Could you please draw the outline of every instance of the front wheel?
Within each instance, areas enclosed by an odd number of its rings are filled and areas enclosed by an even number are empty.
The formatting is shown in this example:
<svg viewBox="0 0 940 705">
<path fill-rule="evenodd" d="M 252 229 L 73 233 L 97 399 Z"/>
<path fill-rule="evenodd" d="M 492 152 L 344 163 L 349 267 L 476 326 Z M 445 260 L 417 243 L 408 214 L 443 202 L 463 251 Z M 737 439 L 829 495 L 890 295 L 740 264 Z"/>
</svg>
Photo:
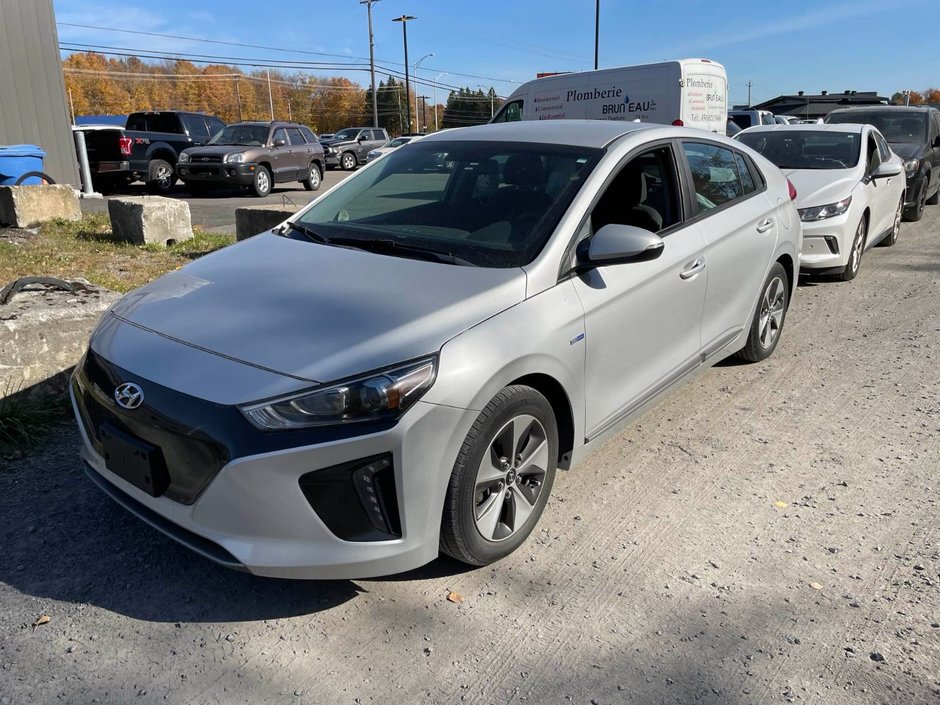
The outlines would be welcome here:
<svg viewBox="0 0 940 705">
<path fill-rule="evenodd" d="M 307 177 L 302 182 L 302 184 L 307 191 L 315 191 L 319 189 L 321 182 L 321 174 L 319 166 L 315 162 L 310 164 Z"/>
<path fill-rule="evenodd" d="M 263 197 L 267 196 L 271 191 L 272 185 L 270 172 L 263 166 L 258 166 L 251 186 L 251 189 L 256 196 Z"/>
<path fill-rule="evenodd" d="M 895 215 L 892 228 L 888 235 L 884 238 L 882 240 L 880 244 L 885 247 L 890 247 L 896 244 L 899 235 L 903 213 L 904 196 L 902 193 Z"/>
<path fill-rule="evenodd" d="M 867 232 L 867 220 L 864 215 L 858 225 L 852 245 L 848 263 L 839 277 L 843 281 L 851 281 L 856 277 L 859 271 L 861 258 L 864 252 L 864 248 Z"/>
<path fill-rule="evenodd" d="M 170 192 L 175 184 L 176 178 L 173 166 L 168 162 L 162 159 L 154 159 L 150 161 L 148 168 L 148 176 L 146 184 L 149 191 L 155 194 L 164 195 Z"/>
<path fill-rule="evenodd" d="M 357 164 L 357 159 L 355 155 L 351 152 L 344 152 L 341 157 L 341 165 L 342 169 L 346 171 L 350 171 L 356 168 Z"/>
<path fill-rule="evenodd" d="M 770 357 L 778 344 L 783 328 L 788 305 L 789 288 L 786 271 L 778 261 L 772 267 L 764 283 L 745 346 L 736 354 L 739 358 L 751 362 L 758 362 Z"/>
<path fill-rule="evenodd" d="M 914 206 L 905 215 L 905 220 L 912 222 L 916 222 L 921 220 L 923 216 L 927 199 L 926 198 L 927 186 L 928 186 L 926 177 L 924 178 L 918 191 Z"/>
<path fill-rule="evenodd" d="M 940 204 L 940 185 L 937 190 L 930 198 L 925 198 L 925 205 L 936 205 Z M 925 182 L 929 182 L 929 174 L 928 177 L 925 177 Z M 925 185 L 925 190 L 927 188 Z"/>
<path fill-rule="evenodd" d="M 523 543 L 536 525 L 548 500 L 555 474 L 559 442 L 555 417 L 549 401 L 532 387 L 514 385 L 501 390 L 480 414 L 467 436 L 456 460 L 446 495 L 441 527 L 440 547 L 445 553 L 467 564 L 479 566 L 491 563 L 511 553 Z"/>
</svg>

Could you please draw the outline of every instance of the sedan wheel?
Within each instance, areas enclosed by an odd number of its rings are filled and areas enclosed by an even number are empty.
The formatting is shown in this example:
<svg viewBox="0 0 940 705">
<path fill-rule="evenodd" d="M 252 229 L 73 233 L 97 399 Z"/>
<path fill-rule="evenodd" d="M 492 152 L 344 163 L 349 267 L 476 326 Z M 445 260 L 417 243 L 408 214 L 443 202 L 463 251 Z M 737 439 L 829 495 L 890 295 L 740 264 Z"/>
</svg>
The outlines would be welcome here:
<svg viewBox="0 0 940 705">
<path fill-rule="evenodd" d="M 902 195 L 898 204 L 892 228 L 888 235 L 883 238 L 880 244 L 885 247 L 889 247 L 895 245 L 898 239 L 903 215 L 904 196 Z"/>
<path fill-rule="evenodd" d="M 907 214 L 905 219 L 912 222 L 916 222 L 921 220 L 923 216 L 926 204 L 927 188 L 927 182 L 926 178 L 921 181 L 921 184 L 915 204 L 911 211 Z"/>
<path fill-rule="evenodd" d="M 764 283 L 745 346 L 736 354 L 739 358 L 752 362 L 764 360 L 772 354 L 778 344 L 783 328 L 788 307 L 789 283 L 787 273 L 781 264 L 778 262 L 773 265 Z"/>
<path fill-rule="evenodd" d="M 867 230 L 867 221 L 864 216 L 858 225 L 850 254 L 849 260 L 843 272 L 839 278 L 843 281 L 850 281 L 856 277 L 860 268 L 860 264 L 863 253 Z"/>
<path fill-rule="evenodd" d="M 446 498 L 441 531 L 441 549 L 449 555 L 471 565 L 485 565 L 509 554 L 524 542 L 535 526 L 546 504 L 552 487 L 558 454 L 557 427 L 552 407 L 544 396 L 532 388 L 518 385 L 503 389 L 480 414 L 464 442 L 454 467 Z"/>
</svg>

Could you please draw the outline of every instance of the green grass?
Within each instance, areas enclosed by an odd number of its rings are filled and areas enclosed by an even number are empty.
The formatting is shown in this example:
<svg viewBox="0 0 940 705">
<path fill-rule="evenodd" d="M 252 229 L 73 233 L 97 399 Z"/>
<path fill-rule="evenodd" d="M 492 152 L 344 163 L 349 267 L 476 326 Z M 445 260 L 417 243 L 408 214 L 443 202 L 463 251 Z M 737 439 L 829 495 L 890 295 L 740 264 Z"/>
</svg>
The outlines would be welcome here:
<svg viewBox="0 0 940 705">
<path fill-rule="evenodd" d="M 89 214 L 79 221 L 56 220 L 42 225 L 38 235 L 18 244 L 0 241 L 0 286 L 21 276 L 51 276 L 68 279 L 83 278 L 95 284 L 121 292 L 126 292 L 139 287 L 203 255 L 235 242 L 234 235 L 210 233 L 194 227 L 194 239 L 176 243 L 168 247 L 153 245 L 140 246 L 114 240 L 107 214 Z"/>
<path fill-rule="evenodd" d="M 48 395 L 25 398 L 21 395 L 8 394 L 0 399 L 0 459 L 17 456 L 34 448 L 49 430 L 69 416 L 69 405 L 65 395 Z"/>
</svg>

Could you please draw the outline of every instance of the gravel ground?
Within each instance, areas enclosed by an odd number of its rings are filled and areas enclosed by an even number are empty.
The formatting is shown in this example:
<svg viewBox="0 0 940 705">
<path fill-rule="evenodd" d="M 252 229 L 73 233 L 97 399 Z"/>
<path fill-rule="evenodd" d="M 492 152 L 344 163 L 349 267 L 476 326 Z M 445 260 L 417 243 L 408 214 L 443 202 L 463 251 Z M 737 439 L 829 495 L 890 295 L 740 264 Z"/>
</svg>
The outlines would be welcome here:
<svg viewBox="0 0 940 705">
<path fill-rule="evenodd" d="M 470 571 L 444 558 L 416 572 L 381 580 L 314 582 L 275 581 L 227 571 L 192 555 L 113 505 L 84 478 L 76 457 L 78 434 L 67 424 L 39 452 L 0 471 L 0 703 L 399 703 L 771 703 L 940 703 L 940 508 L 936 499 L 940 453 L 940 208 L 930 208 L 924 222 L 904 225 L 898 246 L 868 251 L 855 282 L 811 281 L 800 286 L 776 355 L 763 365 L 722 364 L 700 376 L 613 439 L 580 468 L 560 475 L 540 526 L 520 552 L 493 566 Z M 448 591 L 460 593 L 464 602 L 448 602 Z"/>
</svg>

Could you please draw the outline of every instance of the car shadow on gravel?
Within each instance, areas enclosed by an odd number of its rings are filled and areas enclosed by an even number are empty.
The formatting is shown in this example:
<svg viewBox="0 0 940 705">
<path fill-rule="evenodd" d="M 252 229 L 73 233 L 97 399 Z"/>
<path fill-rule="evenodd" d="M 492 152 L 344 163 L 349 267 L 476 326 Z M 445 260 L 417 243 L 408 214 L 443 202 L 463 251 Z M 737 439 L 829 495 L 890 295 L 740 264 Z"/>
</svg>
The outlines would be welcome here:
<svg viewBox="0 0 940 705">
<path fill-rule="evenodd" d="M 75 603 L 91 604 L 135 619 L 158 622 L 230 622 L 274 619 L 309 614 L 332 608 L 355 598 L 363 590 L 352 581 L 305 581 L 262 578 L 220 567 L 180 546 L 117 506 L 86 478 L 78 458 L 78 435 L 71 427 L 65 427 L 38 452 L 20 459 L 0 473 L 0 537 L 4 543 L 0 556 L 0 580 L 24 594 Z"/>
</svg>

